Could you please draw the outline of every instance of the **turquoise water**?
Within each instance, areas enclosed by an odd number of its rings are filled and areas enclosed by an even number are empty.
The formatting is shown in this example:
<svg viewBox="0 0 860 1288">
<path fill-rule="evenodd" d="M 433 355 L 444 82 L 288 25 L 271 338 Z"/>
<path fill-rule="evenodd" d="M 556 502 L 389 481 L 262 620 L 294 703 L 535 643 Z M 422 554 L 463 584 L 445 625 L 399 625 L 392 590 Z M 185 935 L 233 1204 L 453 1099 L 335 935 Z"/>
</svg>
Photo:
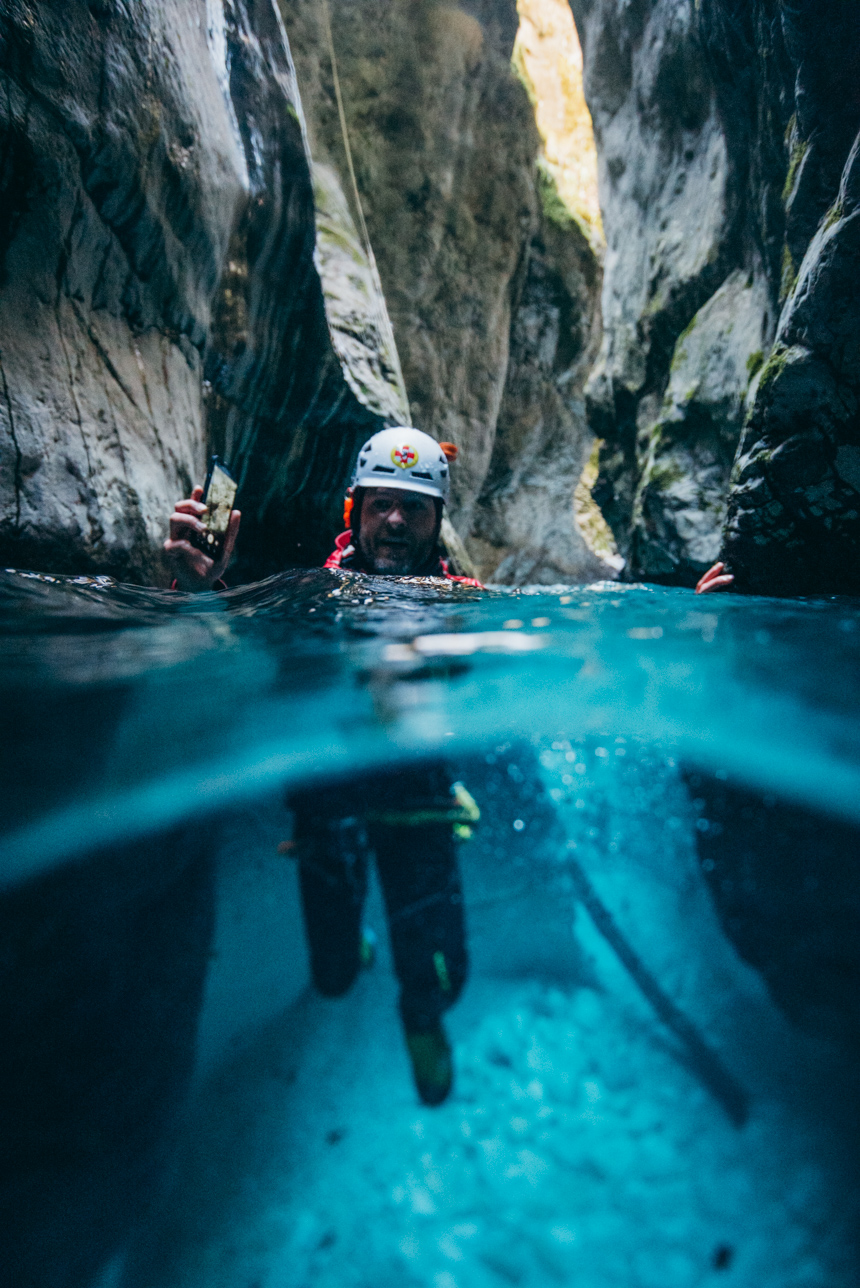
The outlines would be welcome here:
<svg viewBox="0 0 860 1288">
<path fill-rule="evenodd" d="M 227 594 L 195 596 L 5 573 L 0 584 L 5 620 L 1 642 L 7 713 L 20 702 L 22 729 L 34 743 L 24 794 L 14 793 L 6 808 L 5 876 L 11 881 L 110 841 L 123 840 L 284 784 L 436 751 L 473 748 L 497 738 L 611 733 L 675 749 L 680 756 L 854 822 L 860 822 L 860 609 L 855 601 L 788 601 L 733 597 L 698 599 L 690 591 L 608 583 L 586 588 L 480 592 L 424 582 L 409 584 L 324 570 L 285 574 Z M 22 747 L 6 744 L 7 783 L 22 771 Z M 64 739 L 52 744 L 42 706 L 49 705 Z M 88 748 L 87 763 L 69 763 L 69 742 Z M 462 634 L 460 645 L 433 639 Z M 419 651 L 399 649 L 419 637 Z"/>
<path fill-rule="evenodd" d="M 3 880 L 9 892 L 134 844 L 157 850 L 171 828 L 216 829 L 216 927 L 197 1032 L 197 1074 L 153 1208 L 140 1209 L 103 1258 L 99 1288 L 487 1288 L 569 1283 L 577 1288 L 677 1288 L 723 1282 L 767 1288 L 845 1288 L 857 1281 L 856 1046 L 860 1017 L 854 987 L 860 782 L 860 605 L 853 601 L 778 601 L 615 584 L 485 592 L 322 570 L 287 574 L 222 595 L 184 596 L 101 583 L 3 573 Z M 403 1050 L 379 890 L 372 888 L 367 917 L 379 936 L 379 958 L 346 998 L 328 1002 L 309 991 L 294 865 L 276 851 L 291 826 L 283 789 L 371 770 L 376 773 L 441 753 L 479 801 L 483 821 L 460 851 L 471 965 L 466 992 L 449 1017 L 458 1077 L 450 1101 L 433 1111 L 417 1102 Z"/>
</svg>

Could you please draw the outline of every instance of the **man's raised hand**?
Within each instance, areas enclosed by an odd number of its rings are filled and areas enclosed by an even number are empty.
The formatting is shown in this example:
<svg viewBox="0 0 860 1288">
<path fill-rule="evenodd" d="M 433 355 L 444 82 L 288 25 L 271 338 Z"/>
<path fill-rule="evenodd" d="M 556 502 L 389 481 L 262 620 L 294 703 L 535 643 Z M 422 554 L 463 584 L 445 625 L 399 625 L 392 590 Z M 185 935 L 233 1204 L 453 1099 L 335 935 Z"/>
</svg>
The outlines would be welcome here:
<svg viewBox="0 0 860 1288">
<path fill-rule="evenodd" d="M 199 486 L 193 489 L 191 497 L 178 502 L 169 520 L 169 536 L 164 545 L 165 555 L 174 567 L 176 589 L 193 592 L 211 589 L 227 568 L 239 530 L 241 515 L 236 509 L 232 511 L 220 558 L 216 562 L 189 541 L 190 534 L 203 534 L 206 529 L 201 520 L 208 508 L 203 504 L 203 488 Z"/>
</svg>

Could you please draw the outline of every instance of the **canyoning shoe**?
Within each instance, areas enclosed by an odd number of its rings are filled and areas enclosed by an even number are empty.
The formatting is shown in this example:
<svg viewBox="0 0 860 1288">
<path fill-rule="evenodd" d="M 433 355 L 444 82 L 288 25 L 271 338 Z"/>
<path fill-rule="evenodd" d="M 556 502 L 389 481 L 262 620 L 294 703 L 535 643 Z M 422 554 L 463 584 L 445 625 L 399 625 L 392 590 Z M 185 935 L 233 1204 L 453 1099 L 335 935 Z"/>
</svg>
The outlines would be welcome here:
<svg viewBox="0 0 860 1288">
<path fill-rule="evenodd" d="M 359 958 L 362 969 L 369 969 L 373 967 L 376 961 L 377 953 L 377 936 L 371 927 L 367 926 L 362 929 L 359 950 Z"/>
<path fill-rule="evenodd" d="M 406 1032 L 406 1042 L 412 1064 L 415 1086 L 422 1101 L 429 1106 L 438 1106 L 448 1097 L 453 1081 L 453 1065 L 451 1048 L 441 1024 L 430 1032 Z"/>
</svg>

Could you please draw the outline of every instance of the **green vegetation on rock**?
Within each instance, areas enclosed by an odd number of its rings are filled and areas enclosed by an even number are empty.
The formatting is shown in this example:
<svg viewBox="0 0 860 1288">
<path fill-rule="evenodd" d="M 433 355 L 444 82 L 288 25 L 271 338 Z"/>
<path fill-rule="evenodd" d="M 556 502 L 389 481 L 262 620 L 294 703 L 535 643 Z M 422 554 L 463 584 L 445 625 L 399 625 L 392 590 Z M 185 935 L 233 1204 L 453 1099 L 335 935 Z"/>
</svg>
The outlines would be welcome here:
<svg viewBox="0 0 860 1288">
<path fill-rule="evenodd" d="M 831 207 L 826 214 L 823 224 L 825 230 L 831 227 L 844 217 L 844 203 L 840 197 Z"/>
<path fill-rule="evenodd" d="M 758 393 L 763 393 L 769 385 L 777 379 L 788 363 L 789 350 L 785 345 L 776 344 L 762 370 Z"/>
<path fill-rule="evenodd" d="M 786 243 L 783 248 L 780 289 L 779 296 L 780 301 L 784 301 L 794 288 L 797 278 L 798 270 L 789 247 Z"/>
<path fill-rule="evenodd" d="M 589 457 L 574 493 L 574 512 L 576 524 L 586 543 L 592 551 L 600 557 L 610 561 L 618 559 L 618 552 L 614 537 L 599 507 L 592 494 L 592 489 L 598 477 L 601 440 L 596 439 Z"/>
<path fill-rule="evenodd" d="M 589 231 L 571 210 L 560 195 L 555 177 L 544 158 L 539 157 L 537 163 L 537 191 L 543 215 L 547 221 L 566 231 L 576 227 L 587 236 Z"/>
<path fill-rule="evenodd" d="M 746 368 L 751 382 L 764 364 L 764 355 L 763 350 L 759 349 L 750 354 L 746 362 Z"/>
<path fill-rule="evenodd" d="M 782 194 L 783 204 L 787 203 L 792 193 L 797 175 L 804 158 L 809 148 L 809 140 L 797 140 L 791 148 L 788 168 Z"/>
</svg>

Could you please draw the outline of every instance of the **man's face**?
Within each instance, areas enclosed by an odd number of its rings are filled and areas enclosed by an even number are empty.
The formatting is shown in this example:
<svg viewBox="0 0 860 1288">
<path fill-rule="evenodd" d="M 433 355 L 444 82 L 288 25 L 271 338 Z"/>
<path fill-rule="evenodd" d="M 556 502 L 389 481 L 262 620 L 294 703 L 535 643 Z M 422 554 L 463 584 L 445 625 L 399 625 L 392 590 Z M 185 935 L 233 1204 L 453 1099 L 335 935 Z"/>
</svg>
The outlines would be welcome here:
<svg viewBox="0 0 860 1288">
<path fill-rule="evenodd" d="M 366 565 L 376 573 L 407 575 L 422 566 L 431 555 L 436 536 L 436 506 L 433 498 L 413 491 L 385 488 L 371 488 L 364 492 L 360 520 L 359 546 Z"/>
</svg>

